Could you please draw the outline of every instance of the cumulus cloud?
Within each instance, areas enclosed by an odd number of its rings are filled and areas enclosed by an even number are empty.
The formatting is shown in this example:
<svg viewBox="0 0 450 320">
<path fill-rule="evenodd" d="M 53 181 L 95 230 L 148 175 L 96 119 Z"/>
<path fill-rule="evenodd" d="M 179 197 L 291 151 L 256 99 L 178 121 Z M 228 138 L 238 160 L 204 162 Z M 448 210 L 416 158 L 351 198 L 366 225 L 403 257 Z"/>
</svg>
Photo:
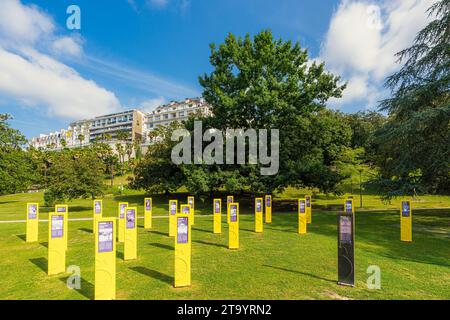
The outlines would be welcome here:
<svg viewBox="0 0 450 320">
<path fill-rule="evenodd" d="M 397 0 L 386 0 L 374 3 L 360 0 L 343 0 L 332 17 L 329 26 L 324 42 L 323 42 L 319 59 L 325 61 L 328 69 L 341 75 L 348 83 L 348 87 L 344 92 L 343 99 L 332 100 L 332 104 L 338 106 L 353 102 L 359 102 L 366 105 L 375 106 L 385 93 L 382 86 L 384 78 L 399 68 L 394 54 L 411 45 L 415 36 L 429 21 L 426 11 L 436 0 L 413 0 L 409 1 Z"/>
<path fill-rule="evenodd" d="M 62 37 L 55 40 L 52 44 L 52 48 L 55 53 L 59 55 L 68 55 L 74 57 L 78 57 L 82 56 L 83 51 L 82 46 L 82 42 L 81 37 L 75 37 L 65 36 L 67 37 Z"/>
<path fill-rule="evenodd" d="M 101 87 L 93 81 L 84 78 L 73 69 L 52 57 L 51 53 L 74 56 L 80 56 L 82 52 L 81 42 L 80 38 L 64 36 L 60 37 L 54 34 L 56 28 L 52 18 L 33 5 L 24 5 L 18 0 L 1 0 L 0 5 L 0 95 L 16 101 L 22 105 L 43 108 L 47 114 L 57 117 L 71 119 L 88 118 L 99 114 L 114 112 L 121 109 L 120 102 L 113 93 Z"/>
<path fill-rule="evenodd" d="M 74 70 L 47 56 L 31 50 L 20 55 L 9 52 L 0 48 L 0 92 L 12 97 L 27 105 L 36 106 L 45 106 L 49 115 L 64 118 L 79 119 L 120 110 L 120 104 L 114 94 L 99 86 L 94 82 L 83 78 Z"/>
</svg>

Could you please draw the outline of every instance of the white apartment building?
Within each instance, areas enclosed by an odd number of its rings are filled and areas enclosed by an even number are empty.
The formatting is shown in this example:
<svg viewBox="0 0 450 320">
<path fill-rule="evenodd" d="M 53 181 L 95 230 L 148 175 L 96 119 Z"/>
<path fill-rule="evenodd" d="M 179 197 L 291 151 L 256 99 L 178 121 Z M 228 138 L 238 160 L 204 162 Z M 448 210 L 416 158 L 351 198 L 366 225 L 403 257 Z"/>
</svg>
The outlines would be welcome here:
<svg viewBox="0 0 450 320">
<path fill-rule="evenodd" d="M 144 113 L 138 110 L 130 110 L 123 112 L 100 116 L 93 119 L 91 123 L 89 139 L 90 142 L 100 141 L 104 140 L 105 135 L 108 135 L 111 139 L 111 141 L 117 141 L 117 133 L 120 131 L 124 131 L 128 133 L 129 137 L 129 141 L 134 141 L 139 138 L 142 142 L 143 134 Z"/>
<path fill-rule="evenodd" d="M 177 102 L 173 101 L 167 104 L 158 107 L 151 112 L 146 114 L 144 122 L 144 129 L 146 138 L 143 143 L 150 144 L 151 142 L 147 134 L 159 126 L 166 126 L 175 120 L 180 122 L 188 119 L 190 115 L 199 114 L 203 116 L 208 116 L 212 114 L 210 106 L 205 101 L 203 98 L 195 98 L 193 99 L 187 99 Z"/>
<path fill-rule="evenodd" d="M 99 116 L 92 119 L 77 121 L 70 124 L 68 128 L 48 134 L 42 134 L 38 137 L 33 138 L 29 140 L 29 145 L 37 148 L 59 150 L 65 147 L 76 147 L 85 146 L 96 141 L 103 141 L 108 137 L 108 142 L 114 149 L 117 142 L 117 133 L 120 131 L 128 131 L 129 141 L 135 141 L 139 139 L 143 145 L 147 145 L 152 142 L 148 137 L 148 133 L 161 125 L 165 126 L 174 121 L 180 121 L 187 120 L 190 115 L 199 114 L 206 116 L 211 115 L 211 109 L 203 98 L 188 99 L 178 102 L 172 102 L 158 107 L 151 112 L 145 114 L 139 110 L 135 109 L 112 114 Z"/>
<path fill-rule="evenodd" d="M 30 145 L 37 149 L 52 149 L 57 150 L 61 149 L 65 147 L 77 147 L 84 146 L 89 144 L 89 136 L 90 120 L 82 120 L 71 123 L 67 129 L 62 129 L 59 131 L 53 132 L 49 134 L 42 134 L 38 137 L 32 138 L 29 142 Z"/>
</svg>

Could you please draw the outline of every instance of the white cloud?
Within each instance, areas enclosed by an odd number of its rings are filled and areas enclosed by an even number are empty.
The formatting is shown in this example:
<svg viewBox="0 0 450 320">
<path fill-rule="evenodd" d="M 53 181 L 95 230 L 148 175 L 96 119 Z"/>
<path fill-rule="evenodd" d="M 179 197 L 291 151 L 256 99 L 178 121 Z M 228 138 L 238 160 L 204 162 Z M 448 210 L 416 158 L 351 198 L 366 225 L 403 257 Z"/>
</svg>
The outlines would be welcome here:
<svg viewBox="0 0 450 320">
<path fill-rule="evenodd" d="M 145 112 L 150 112 L 157 108 L 157 107 L 162 105 L 166 103 L 168 101 L 163 97 L 156 97 L 158 98 L 149 99 L 142 101 L 137 108 Z"/>
<path fill-rule="evenodd" d="M 34 5 L 24 5 L 18 0 L 0 0 L 0 95 L 16 101 L 25 106 L 32 106 L 44 109 L 47 114 L 56 117 L 71 119 L 87 118 L 100 114 L 114 112 L 121 109 L 120 102 L 113 93 L 97 85 L 94 81 L 85 79 L 72 68 L 57 60 L 48 53 L 52 52 L 61 55 L 80 56 L 82 53 L 81 40 L 75 37 L 59 37 L 54 34 L 55 24 L 51 18 Z"/>
<path fill-rule="evenodd" d="M 382 98 L 385 92 L 382 87 L 385 77 L 400 68 L 396 61 L 395 53 L 411 45 L 415 36 L 429 21 L 426 11 L 436 0 L 385 0 L 374 3 L 366 1 L 342 0 L 331 20 L 327 34 L 321 48 L 320 59 L 325 61 L 328 69 L 338 74 L 342 75 L 343 79 L 349 81 L 348 87 L 344 92 L 343 99 L 332 100 L 333 105 L 341 106 L 351 102 L 358 102 L 368 105 L 375 106 L 378 100 Z"/>
<path fill-rule="evenodd" d="M 45 106 L 49 115 L 64 118 L 79 119 L 120 110 L 120 103 L 114 94 L 99 86 L 94 82 L 83 78 L 74 70 L 47 56 L 31 51 L 27 52 L 22 55 L 12 53 L 0 48 L 0 91 L 6 95 L 13 97 L 26 105 L 37 106 Z"/>
<path fill-rule="evenodd" d="M 10 40 L 18 44 L 32 44 L 44 35 L 50 34 L 55 28 L 51 18 L 36 7 L 32 5 L 28 6 L 23 6 L 19 0 L 2 0 L 0 3 L 0 38 Z"/>
<path fill-rule="evenodd" d="M 79 57 L 82 55 L 83 51 L 81 43 L 82 41 L 80 37 L 72 37 L 66 36 L 68 37 L 62 37 L 55 40 L 52 44 L 52 48 L 55 53 L 59 55 L 68 55 L 74 57 Z"/>
</svg>

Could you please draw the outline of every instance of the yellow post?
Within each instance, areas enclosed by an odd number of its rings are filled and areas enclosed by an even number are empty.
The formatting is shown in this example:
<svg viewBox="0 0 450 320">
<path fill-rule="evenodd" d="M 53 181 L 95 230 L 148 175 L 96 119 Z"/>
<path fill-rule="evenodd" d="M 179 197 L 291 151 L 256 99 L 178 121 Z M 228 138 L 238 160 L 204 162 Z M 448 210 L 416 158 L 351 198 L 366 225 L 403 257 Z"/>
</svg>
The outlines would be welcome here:
<svg viewBox="0 0 450 320">
<path fill-rule="evenodd" d="M 37 203 L 27 203 L 26 227 L 26 242 L 34 242 L 38 241 L 39 218 L 39 204 Z"/>
<path fill-rule="evenodd" d="M 265 222 L 268 223 L 272 223 L 272 196 L 270 195 L 266 195 L 265 198 Z"/>
<path fill-rule="evenodd" d="M 191 214 L 192 208 L 188 205 L 181 205 L 181 213 L 176 216 L 176 233 L 175 242 L 174 287 L 185 287 L 191 285 L 191 232 L 189 219 L 193 216 Z"/>
<path fill-rule="evenodd" d="M 170 237 L 175 236 L 176 232 L 176 220 L 178 201 L 176 200 L 170 200 L 169 203 L 169 235 Z"/>
<path fill-rule="evenodd" d="M 412 210 L 411 201 L 402 201 L 402 204 L 400 212 L 401 230 L 401 241 L 408 242 L 412 242 Z"/>
<path fill-rule="evenodd" d="M 305 198 L 306 202 L 306 206 L 307 222 L 308 224 L 312 223 L 312 208 L 311 197 L 310 195 L 306 195 Z"/>
<path fill-rule="evenodd" d="M 118 220 L 118 242 L 122 243 L 124 242 L 125 234 L 125 215 L 126 209 L 128 206 L 128 202 L 121 202 L 119 203 Z"/>
<path fill-rule="evenodd" d="M 228 207 L 230 219 L 229 228 L 229 249 L 238 249 L 239 247 L 239 204 L 237 203 L 231 203 Z"/>
<path fill-rule="evenodd" d="M 134 207 L 127 207 L 125 217 L 125 228 L 124 251 L 124 260 L 132 260 L 137 258 L 137 209 Z"/>
<path fill-rule="evenodd" d="M 94 200 L 93 203 L 93 233 L 96 234 L 97 230 L 96 231 L 97 223 L 98 219 L 101 219 L 102 217 L 102 200 Z"/>
<path fill-rule="evenodd" d="M 306 199 L 298 199 L 298 233 L 301 234 L 306 234 L 307 232 L 307 212 Z"/>
<path fill-rule="evenodd" d="M 144 203 L 144 228 L 147 229 L 151 229 L 152 227 L 152 198 L 145 198 Z"/>
<path fill-rule="evenodd" d="M 255 232 L 258 233 L 262 233 L 263 231 L 263 198 L 255 198 Z"/>
<path fill-rule="evenodd" d="M 229 205 L 234 202 L 234 196 L 227 196 L 227 222 L 229 225 L 230 221 L 229 210 Z"/>
<path fill-rule="evenodd" d="M 111 300 L 115 299 L 116 293 L 116 224 L 117 219 L 113 218 L 99 218 L 96 222 L 96 227 L 97 232 L 95 236 L 95 300 Z"/>
<path fill-rule="evenodd" d="M 64 239 L 64 246 L 66 251 L 68 248 L 68 206 L 66 205 L 56 205 L 55 208 L 55 212 L 64 215 L 64 231 L 63 235 Z"/>
<path fill-rule="evenodd" d="M 213 233 L 216 234 L 220 234 L 221 232 L 221 199 L 214 199 L 213 201 L 214 205 L 213 214 L 213 222 L 214 220 L 213 227 Z"/>
<path fill-rule="evenodd" d="M 189 196 L 188 199 L 188 203 L 190 207 L 191 211 L 191 225 L 194 225 L 195 223 L 195 198 L 193 196 Z"/>
<path fill-rule="evenodd" d="M 53 275 L 63 273 L 65 272 L 66 264 L 66 241 L 65 243 L 66 225 L 65 221 L 66 219 L 66 214 L 63 212 L 56 212 L 52 213 L 49 213 L 49 217 L 48 246 L 48 275 Z"/>
</svg>

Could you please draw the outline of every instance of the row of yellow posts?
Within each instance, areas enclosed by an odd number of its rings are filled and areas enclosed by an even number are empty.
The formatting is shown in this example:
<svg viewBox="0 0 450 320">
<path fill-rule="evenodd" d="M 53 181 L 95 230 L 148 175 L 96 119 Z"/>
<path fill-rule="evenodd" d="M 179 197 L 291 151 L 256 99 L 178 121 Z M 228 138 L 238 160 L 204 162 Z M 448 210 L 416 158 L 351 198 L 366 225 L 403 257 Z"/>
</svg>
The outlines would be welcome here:
<svg viewBox="0 0 450 320">
<path fill-rule="evenodd" d="M 119 203 L 118 218 L 102 218 L 102 200 L 94 200 L 93 212 L 95 241 L 95 299 L 115 299 L 115 279 L 116 237 L 119 242 L 124 242 L 124 260 L 137 259 L 137 209 L 133 207 L 128 207 L 128 203 L 123 202 Z M 177 200 L 169 200 L 169 235 L 175 237 L 175 287 L 189 286 L 191 282 L 191 226 L 194 222 L 194 197 L 188 197 L 188 205 L 182 205 L 179 214 L 177 210 L 178 204 Z M 68 217 L 69 211 L 67 205 L 55 205 L 55 211 L 49 214 L 48 240 L 48 274 L 52 275 L 65 272 L 68 237 Z M 229 226 L 229 249 L 239 249 L 239 203 L 234 202 L 233 196 L 227 196 L 227 218 Z M 39 203 L 27 203 L 26 242 L 33 242 L 38 241 Z M 403 201 L 400 209 L 401 241 L 412 241 L 412 209 L 410 201 Z M 306 196 L 302 199 L 298 199 L 298 233 L 304 235 L 307 231 L 307 224 L 312 222 L 311 196 Z M 263 232 L 263 198 L 255 198 L 255 233 Z M 213 233 L 221 233 L 221 199 L 214 199 L 213 206 Z M 147 229 L 152 227 L 152 198 L 144 198 L 144 227 Z M 264 203 L 266 211 L 266 223 L 271 223 L 272 200 L 271 196 L 266 196 Z M 355 211 L 352 204 L 350 210 Z"/>
</svg>

